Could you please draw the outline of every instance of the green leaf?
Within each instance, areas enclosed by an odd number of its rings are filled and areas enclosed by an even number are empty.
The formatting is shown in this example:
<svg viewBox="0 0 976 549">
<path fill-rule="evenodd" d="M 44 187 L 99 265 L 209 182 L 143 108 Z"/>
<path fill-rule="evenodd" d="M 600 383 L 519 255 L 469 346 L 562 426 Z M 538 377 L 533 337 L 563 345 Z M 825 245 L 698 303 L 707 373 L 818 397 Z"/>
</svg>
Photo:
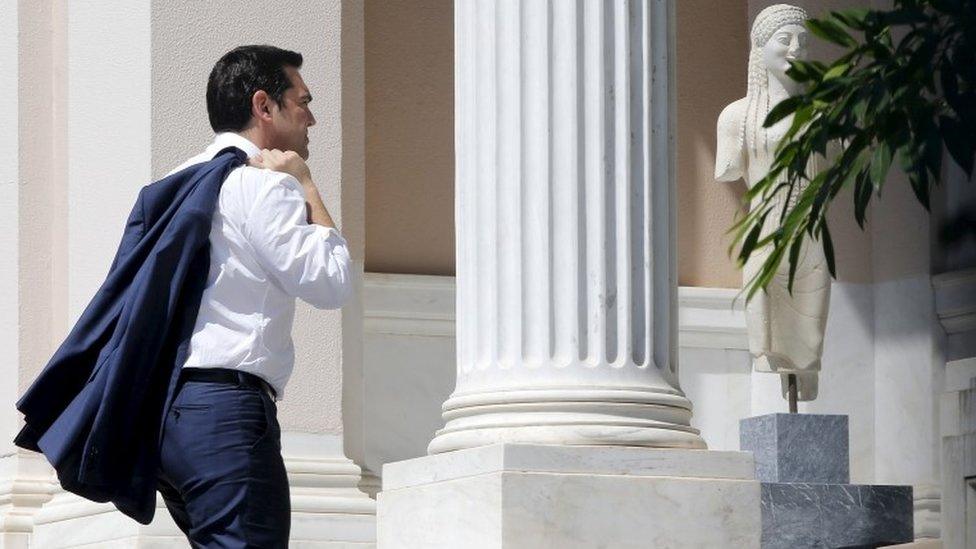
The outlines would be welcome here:
<svg viewBox="0 0 976 549">
<path fill-rule="evenodd" d="M 820 239 L 832 275 L 836 275 L 833 244 L 824 216 L 842 188 L 852 187 L 855 221 L 864 230 L 873 195 L 882 189 L 895 159 L 903 166 L 917 201 L 928 206 L 933 186 L 940 183 L 944 150 L 971 175 L 976 169 L 976 19 L 971 0 L 893 0 L 893 8 L 878 10 L 858 9 L 833 12 L 826 18 L 809 22 L 810 33 L 842 48 L 830 65 L 809 61 L 792 61 L 788 75 L 805 87 L 787 103 L 778 106 L 763 123 L 767 126 L 793 118 L 775 151 L 769 174 L 747 191 L 747 203 L 759 210 L 760 216 L 750 215 L 735 223 L 735 245 L 748 241 L 752 252 L 762 249 L 764 258 L 761 267 L 750 279 L 743 295 L 752 296 L 771 282 L 782 259 L 795 260 L 803 238 Z M 810 173 L 812 157 L 828 156 L 818 174 Z M 776 215 L 763 230 L 756 231 L 761 216 Z M 794 207 L 781 201 L 793 191 Z M 843 143 L 840 156 L 834 153 L 834 143 Z M 792 292 L 796 271 L 791 272 L 790 288 Z"/>
<path fill-rule="evenodd" d="M 942 143 L 937 130 L 934 124 L 929 124 L 924 136 L 923 154 L 922 154 L 925 165 L 934 178 L 938 178 L 941 176 L 942 156 Z"/>
<path fill-rule="evenodd" d="M 762 229 L 765 216 L 763 216 L 761 221 L 755 224 L 749 232 L 744 242 L 738 258 L 740 265 L 744 265 L 754 250 Z"/>
<path fill-rule="evenodd" d="M 811 182 L 807 190 L 810 195 L 814 197 L 812 201 L 811 210 L 811 215 L 818 215 L 829 195 L 830 185 L 827 184 L 827 179 L 830 174 L 835 173 L 833 170 L 824 170 L 819 173 Z"/>
<path fill-rule="evenodd" d="M 920 10 L 914 9 L 897 9 L 889 12 L 880 12 L 883 23 L 890 26 L 897 26 L 918 23 L 922 23 L 926 22 L 926 17 Z"/>
<path fill-rule="evenodd" d="M 919 171 L 914 171 L 909 173 L 909 181 L 913 191 L 918 201 L 924 206 L 927 211 L 930 211 L 929 188 L 929 182 L 927 172 L 923 169 Z"/>
<path fill-rule="evenodd" d="M 802 232 L 796 236 L 790 249 L 789 258 L 789 268 L 788 291 L 792 296 L 793 285 L 798 262 L 799 260 L 799 254 L 803 240 Z"/>
<path fill-rule="evenodd" d="M 841 25 L 836 22 L 831 20 L 813 19 L 808 19 L 805 24 L 812 34 L 837 45 L 845 47 L 852 47 L 858 43 L 845 31 Z"/>
<path fill-rule="evenodd" d="M 833 66 L 824 74 L 823 79 L 825 81 L 834 79 L 839 77 L 843 75 L 850 68 L 850 64 L 842 63 L 837 65 Z"/>
<path fill-rule="evenodd" d="M 852 8 L 833 12 L 832 11 L 831 15 L 845 25 L 854 29 L 863 30 L 866 26 L 866 20 L 870 10 L 866 8 Z"/>
<path fill-rule="evenodd" d="M 888 144 L 882 141 L 878 145 L 873 152 L 870 168 L 870 178 L 875 191 L 878 193 L 883 185 L 892 160 L 892 152 Z"/>
<path fill-rule="evenodd" d="M 968 133 L 959 120 L 948 116 L 939 116 L 939 124 L 946 147 L 954 160 L 965 172 L 968 176 L 972 176 L 974 161 L 974 151 L 976 151 L 976 145 L 973 141 L 971 130 Z"/>
<path fill-rule="evenodd" d="M 834 249 L 831 236 L 827 225 L 826 218 L 821 223 L 821 238 L 825 256 L 831 276 L 836 278 L 836 269 L 835 264 Z"/>
<path fill-rule="evenodd" d="M 763 127 L 769 128 L 777 122 L 787 117 L 803 104 L 803 100 L 802 96 L 792 96 L 780 102 L 771 109 L 764 122 Z"/>
<path fill-rule="evenodd" d="M 795 60 L 790 62 L 790 67 L 786 72 L 787 76 L 798 82 L 802 83 L 820 80 L 824 72 L 818 63 L 801 60 Z"/>
<path fill-rule="evenodd" d="M 856 175 L 856 180 L 854 193 L 855 215 L 855 219 L 861 229 L 865 229 L 866 211 L 872 196 L 872 186 L 866 176 L 866 172 L 861 171 Z"/>
</svg>

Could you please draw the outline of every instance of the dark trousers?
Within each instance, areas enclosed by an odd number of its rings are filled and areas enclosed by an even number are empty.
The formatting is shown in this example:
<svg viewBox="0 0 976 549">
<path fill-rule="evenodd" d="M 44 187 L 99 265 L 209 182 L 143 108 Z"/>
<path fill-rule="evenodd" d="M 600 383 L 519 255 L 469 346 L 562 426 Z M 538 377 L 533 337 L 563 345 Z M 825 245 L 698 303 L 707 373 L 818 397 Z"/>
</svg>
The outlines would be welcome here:
<svg viewBox="0 0 976 549">
<path fill-rule="evenodd" d="M 290 527 L 290 508 L 289 487 L 280 447 L 280 434 L 276 406 L 271 397 L 259 388 L 229 383 L 186 380 L 182 384 L 165 421 L 160 453 L 159 490 L 171 515 L 194 548 L 253 548 L 270 549 L 287 547 Z"/>
</svg>

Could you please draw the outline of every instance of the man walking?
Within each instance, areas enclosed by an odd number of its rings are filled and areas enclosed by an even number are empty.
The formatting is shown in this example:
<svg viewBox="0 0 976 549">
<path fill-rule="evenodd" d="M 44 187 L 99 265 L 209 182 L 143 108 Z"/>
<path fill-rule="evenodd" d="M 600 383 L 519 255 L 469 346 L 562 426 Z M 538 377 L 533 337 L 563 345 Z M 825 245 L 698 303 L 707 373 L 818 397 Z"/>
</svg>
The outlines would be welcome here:
<svg viewBox="0 0 976 549">
<path fill-rule="evenodd" d="M 309 107 L 312 97 L 300 74 L 301 54 L 265 45 L 241 46 L 227 53 L 213 66 L 206 93 L 209 120 L 217 137 L 206 150 L 170 172 L 207 160 L 231 145 L 247 153 L 249 163 L 231 170 L 222 185 L 211 225 L 209 272 L 176 394 L 162 427 L 158 487 L 172 516 L 195 548 L 287 548 L 290 525 L 289 487 L 281 453 L 276 401 L 281 400 L 293 368 L 294 352 L 291 335 L 296 297 L 318 308 L 340 308 L 352 292 L 349 252 L 312 181 L 308 166 L 308 128 L 316 123 Z"/>
</svg>

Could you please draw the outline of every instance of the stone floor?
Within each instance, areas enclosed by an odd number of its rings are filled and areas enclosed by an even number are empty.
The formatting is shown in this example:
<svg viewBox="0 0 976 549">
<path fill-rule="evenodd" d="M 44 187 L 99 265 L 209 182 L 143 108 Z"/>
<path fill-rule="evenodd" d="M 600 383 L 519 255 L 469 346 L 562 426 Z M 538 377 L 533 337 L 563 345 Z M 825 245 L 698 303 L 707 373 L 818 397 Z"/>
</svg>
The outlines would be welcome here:
<svg viewBox="0 0 976 549">
<path fill-rule="evenodd" d="M 934 540 L 921 540 L 910 543 L 889 546 L 887 547 L 894 548 L 928 549 L 942 549 L 942 544 L 941 540 L 936 539 Z"/>
</svg>

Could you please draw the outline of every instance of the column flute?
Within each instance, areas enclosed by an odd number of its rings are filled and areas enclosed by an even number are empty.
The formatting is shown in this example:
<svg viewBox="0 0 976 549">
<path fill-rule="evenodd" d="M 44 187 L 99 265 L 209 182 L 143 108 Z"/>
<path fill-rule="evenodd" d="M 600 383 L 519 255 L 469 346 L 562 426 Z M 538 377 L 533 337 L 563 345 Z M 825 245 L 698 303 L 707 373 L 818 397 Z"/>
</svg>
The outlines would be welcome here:
<svg viewBox="0 0 976 549">
<path fill-rule="evenodd" d="M 599 1 L 481 0 L 455 3 L 457 298 L 457 387 L 442 409 L 445 423 L 428 448 L 431 454 L 501 442 L 705 448 L 703 440 L 690 424 L 691 404 L 678 387 L 676 348 L 676 291 L 673 153 L 673 7 L 665 0 Z"/>
</svg>

